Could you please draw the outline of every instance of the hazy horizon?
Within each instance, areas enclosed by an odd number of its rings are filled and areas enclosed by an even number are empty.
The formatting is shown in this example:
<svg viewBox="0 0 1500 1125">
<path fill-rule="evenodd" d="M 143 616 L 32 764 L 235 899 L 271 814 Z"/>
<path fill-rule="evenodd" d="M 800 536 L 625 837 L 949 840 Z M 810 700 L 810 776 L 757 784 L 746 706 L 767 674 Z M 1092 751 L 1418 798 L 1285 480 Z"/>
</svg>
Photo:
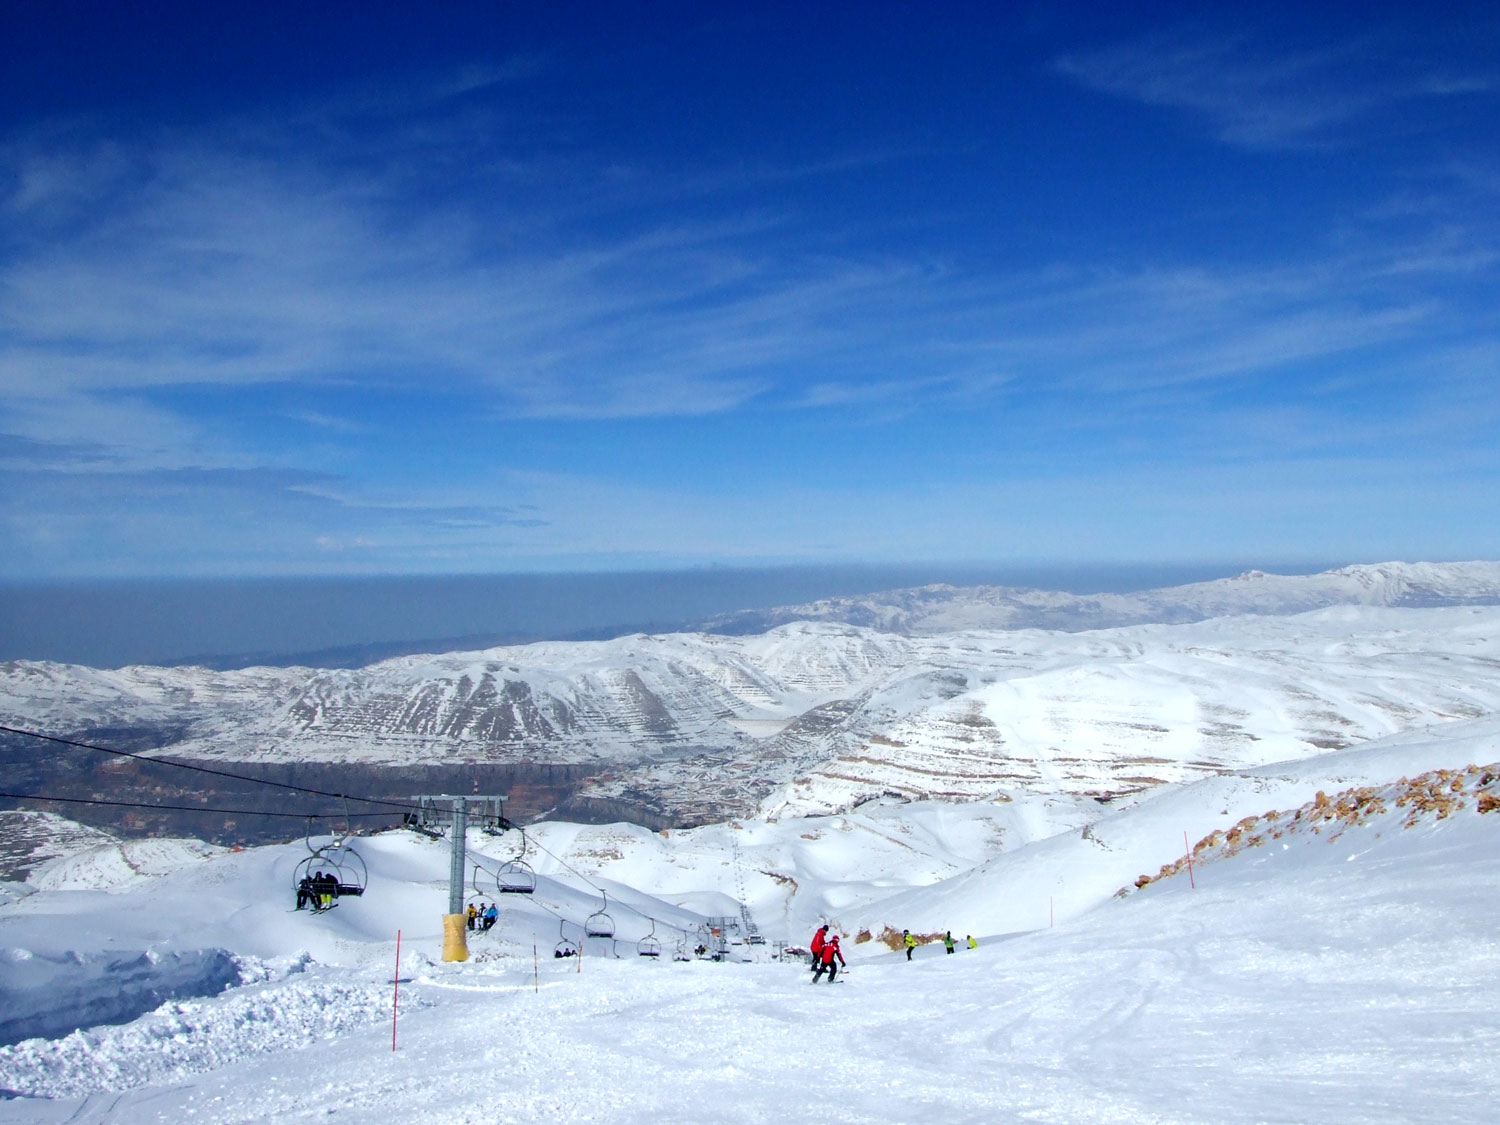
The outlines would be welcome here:
<svg viewBox="0 0 1500 1125">
<path fill-rule="evenodd" d="M 102 667 L 199 661 L 224 665 L 301 662 L 298 657 L 323 656 L 337 664 L 359 659 L 359 650 L 422 651 L 419 643 L 495 637 L 499 643 L 603 637 L 639 630 L 668 631 L 726 613 L 928 584 L 1029 586 L 1081 593 L 1126 592 L 1231 576 L 1253 568 L 1309 574 L 1336 564 L 1195 563 L 1035 564 L 913 563 L 904 565 L 741 567 L 615 572 L 381 576 L 319 576 L 234 579 L 121 579 L 0 584 L 0 659 L 48 660 Z"/>
</svg>

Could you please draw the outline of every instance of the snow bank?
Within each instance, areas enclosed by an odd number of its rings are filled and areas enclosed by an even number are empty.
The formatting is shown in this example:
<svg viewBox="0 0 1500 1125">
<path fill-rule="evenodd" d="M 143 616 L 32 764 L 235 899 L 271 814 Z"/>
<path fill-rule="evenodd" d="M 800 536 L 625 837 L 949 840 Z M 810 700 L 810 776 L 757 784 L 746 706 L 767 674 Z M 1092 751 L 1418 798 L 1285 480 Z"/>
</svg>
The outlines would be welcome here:
<svg viewBox="0 0 1500 1125">
<path fill-rule="evenodd" d="M 27 1097 L 62 1098 L 98 1091 L 121 1091 L 151 1083 L 171 1082 L 222 1067 L 246 1056 L 303 1047 L 391 1017 L 390 982 L 374 983 L 311 967 L 304 958 L 291 958 L 282 963 L 238 966 L 221 951 L 214 951 L 228 960 L 234 974 L 223 984 L 236 983 L 243 977 L 261 976 L 263 983 L 236 989 L 217 999 L 199 998 L 168 1003 L 128 1025 L 77 1030 L 58 1040 L 33 1039 L 0 1048 L 0 1089 Z"/>
<path fill-rule="evenodd" d="M 242 979 L 238 961 L 224 949 L 164 952 L 148 951 L 124 955 L 38 954 L 26 949 L 0 949 L 0 1046 L 25 1039 L 60 1036 L 87 1025 L 125 1023 L 169 1000 L 217 995 Z"/>
</svg>

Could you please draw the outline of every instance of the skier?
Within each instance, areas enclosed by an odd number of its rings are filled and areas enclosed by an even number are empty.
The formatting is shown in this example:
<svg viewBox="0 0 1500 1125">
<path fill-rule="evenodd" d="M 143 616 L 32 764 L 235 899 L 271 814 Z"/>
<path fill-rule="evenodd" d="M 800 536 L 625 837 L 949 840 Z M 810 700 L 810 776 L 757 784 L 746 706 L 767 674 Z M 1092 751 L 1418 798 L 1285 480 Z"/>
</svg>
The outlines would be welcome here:
<svg viewBox="0 0 1500 1125">
<path fill-rule="evenodd" d="M 472 932 L 475 929 L 477 912 L 476 906 L 472 903 L 467 905 L 465 913 L 466 919 L 466 929 Z"/>
<path fill-rule="evenodd" d="M 822 951 L 824 947 L 829 925 L 825 923 L 820 926 L 811 940 L 809 948 L 811 957 L 810 965 L 815 971 L 820 963 Z"/>
<path fill-rule="evenodd" d="M 845 963 L 839 948 L 839 939 L 837 934 L 830 934 L 822 948 L 820 964 L 814 971 L 812 983 L 816 984 L 826 969 L 828 973 L 828 983 L 833 983 L 837 974 L 838 966 Z"/>
<path fill-rule="evenodd" d="M 943 940 L 946 953 L 950 955 L 955 952 L 955 940 L 950 931 L 946 931 Z"/>
<path fill-rule="evenodd" d="M 906 951 L 906 959 L 911 962 L 913 951 L 917 944 L 916 939 L 909 931 L 904 929 L 903 932 L 903 941 Z"/>
<path fill-rule="evenodd" d="M 971 950 L 977 949 L 978 942 L 971 935 L 967 935 L 966 939 L 968 947 Z"/>
<path fill-rule="evenodd" d="M 296 910 L 301 910 L 313 901 L 312 880 L 310 876 L 305 876 L 298 882 L 297 893 Z"/>
<path fill-rule="evenodd" d="M 487 932 L 495 925 L 498 918 L 498 910 L 496 904 L 491 903 L 485 910 L 483 916 L 483 931 Z"/>
</svg>

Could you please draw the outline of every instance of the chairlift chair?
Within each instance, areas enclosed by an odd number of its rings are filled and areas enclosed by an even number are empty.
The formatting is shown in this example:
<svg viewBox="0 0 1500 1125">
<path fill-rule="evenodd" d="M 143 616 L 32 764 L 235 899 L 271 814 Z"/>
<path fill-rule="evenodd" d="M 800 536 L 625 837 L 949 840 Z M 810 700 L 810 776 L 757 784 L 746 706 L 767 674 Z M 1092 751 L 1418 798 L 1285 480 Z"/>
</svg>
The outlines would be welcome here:
<svg viewBox="0 0 1500 1125">
<path fill-rule="evenodd" d="M 415 813 L 406 813 L 404 819 L 405 826 L 422 835 L 434 840 L 443 838 L 446 834 L 449 822 L 441 815 L 435 801 L 425 798 L 419 798 L 419 805 Z"/>
<path fill-rule="evenodd" d="M 496 876 L 499 892 L 503 894 L 533 894 L 536 889 L 536 876 L 530 866 L 520 860 L 511 860 L 501 865 Z"/>
<path fill-rule="evenodd" d="M 651 932 L 637 943 L 637 954 L 642 957 L 659 958 L 662 950 L 661 942 L 654 936 L 655 920 L 652 919 Z"/>
<path fill-rule="evenodd" d="M 605 904 L 600 910 L 592 914 L 585 920 L 584 926 L 585 936 L 595 938 L 613 938 L 615 933 L 615 926 L 614 921 L 607 911 L 607 894 L 601 890 L 601 895 Z"/>
<path fill-rule="evenodd" d="M 346 830 L 343 836 L 332 836 L 327 844 L 316 846 L 312 843 L 311 831 L 313 818 L 309 816 L 304 842 L 310 854 L 299 862 L 293 872 L 292 884 L 300 899 L 304 892 L 303 882 L 321 874 L 326 878 L 321 892 L 315 891 L 312 904 L 315 911 L 325 908 L 321 900 L 324 893 L 334 898 L 362 896 L 368 884 L 368 868 L 360 854 L 349 842 L 352 832 L 348 827 L 346 803 Z"/>
<path fill-rule="evenodd" d="M 500 837 L 513 826 L 500 811 L 500 800 L 486 800 L 482 818 L 483 822 L 481 828 L 485 834 L 494 837 Z"/>
<path fill-rule="evenodd" d="M 576 957 L 579 953 L 578 945 L 566 936 L 564 929 L 564 923 L 560 920 L 559 926 L 560 940 L 555 947 L 554 958 L 561 958 Z"/>
</svg>

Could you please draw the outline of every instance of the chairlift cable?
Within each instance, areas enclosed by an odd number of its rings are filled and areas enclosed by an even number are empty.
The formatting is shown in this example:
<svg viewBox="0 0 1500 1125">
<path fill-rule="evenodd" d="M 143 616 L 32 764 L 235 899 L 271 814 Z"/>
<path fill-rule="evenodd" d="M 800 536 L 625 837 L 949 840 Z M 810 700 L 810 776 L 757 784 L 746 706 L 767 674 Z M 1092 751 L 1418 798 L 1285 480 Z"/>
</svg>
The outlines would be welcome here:
<svg viewBox="0 0 1500 1125">
<path fill-rule="evenodd" d="M 224 771 L 180 761 L 120 750 L 0 724 L 0 732 L 46 741 L 57 744 L 191 771 L 323 797 L 383 805 L 410 810 L 419 809 L 410 803 L 331 792 Z"/>
<path fill-rule="evenodd" d="M 149 810 L 178 811 L 230 815 L 304 819 L 341 819 L 345 815 L 340 813 L 300 813 L 178 805 L 64 797 L 47 795 L 0 792 L 0 798 L 119 807 Z M 386 813 L 372 812 L 351 815 L 355 817 L 386 817 Z"/>
</svg>

